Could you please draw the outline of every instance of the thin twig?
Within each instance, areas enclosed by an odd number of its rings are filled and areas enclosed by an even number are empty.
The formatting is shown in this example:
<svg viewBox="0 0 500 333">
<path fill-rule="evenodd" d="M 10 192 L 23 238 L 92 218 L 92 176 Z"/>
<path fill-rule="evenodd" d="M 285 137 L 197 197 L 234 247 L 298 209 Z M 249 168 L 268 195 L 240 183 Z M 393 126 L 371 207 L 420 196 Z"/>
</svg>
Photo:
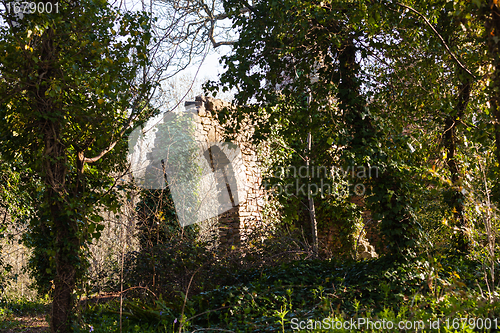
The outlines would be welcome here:
<svg viewBox="0 0 500 333">
<path fill-rule="evenodd" d="M 188 293 L 193 279 L 196 274 L 203 266 L 202 264 L 194 273 L 193 273 L 191 277 L 185 294 L 184 301 L 181 313 L 181 322 L 179 328 L 179 333 L 181 333 L 181 330 L 185 322 L 184 317 L 183 319 L 184 315 L 185 306 L 187 302 Z"/>
<path fill-rule="evenodd" d="M 425 22 L 432 30 L 438 37 L 443 45 L 447 51 L 458 65 L 471 76 L 476 80 L 476 76 L 469 71 L 459 60 L 455 55 L 450 49 L 447 44 L 443 38 L 430 22 L 428 20 L 425 16 L 413 8 L 408 6 L 401 3 L 396 2 L 396 5 L 403 7 L 413 12 L 422 18 Z"/>
</svg>

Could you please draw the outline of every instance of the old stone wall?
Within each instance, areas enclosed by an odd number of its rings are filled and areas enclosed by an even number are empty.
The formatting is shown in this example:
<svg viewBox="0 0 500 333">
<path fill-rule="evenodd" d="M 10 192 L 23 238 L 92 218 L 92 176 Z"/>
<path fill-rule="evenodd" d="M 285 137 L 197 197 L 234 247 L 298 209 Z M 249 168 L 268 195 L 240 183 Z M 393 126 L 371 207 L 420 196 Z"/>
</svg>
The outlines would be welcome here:
<svg viewBox="0 0 500 333">
<path fill-rule="evenodd" d="M 215 118 L 215 112 L 228 105 L 222 101 L 202 96 L 198 96 L 195 101 L 185 102 L 186 112 L 192 112 L 196 125 L 195 138 L 207 157 L 213 158 L 216 152 L 226 159 L 231 162 L 237 189 L 237 194 L 234 188 L 228 188 L 229 195 L 238 198 L 231 209 L 219 213 L 218 220 L 220 245 L 228 247 L 237 246 L 246 240 L 250 232 L 261 226 L 262 222 L 262 211 L 264 203 L 264 193 L 261 187 L 262 179 L 255 147 L 248 141 L 253 132 L 251 126 L 244 126 L 233 141 L 233 145 L 225 143 L 223 128 Z M 224 188 L 226 180 L 218 179 L 218 191 Z M 224 198 L 229 202 L 233 203 L 232 198 Z"/>
<path fill-rule="evenodd" d="M 203 152 L 207 161 L 212 162 L 213 172 L 221 167 L 212 161 L 219 160 L 219 163 L 226 167 L 231 162 L 231 170 L 216 179 L 217 187 L 214 191 L 220 193 L 226 192 L 226 197 L 219 198 L 221 206 L 223 202 L 231 202 L 232 208 L 227 206 L 217 214 L 217 221 L 220 244 L 225 247 L 238 246 L 247 240 L 250 233 L 255 230 L 262 227 L 262 212 L 265 201 L 265 193 L 262 187 L 261 165 L 257 156 L 257 149 L 249 142 L 254 129 L 249 125 L 244 125 L 232 143 L 239 149 L 233 149 L 230 144 L 225 143 L 224 130 L 215 118 L 216 112 L 230 105 L 225 102 L 207 97 L 200 96 L 194 101 L 185 102 L 185 112 L 192 114 L 196 124 L 195 139 Z M 372 219 L 369 211 L 363 209 L 362 217 L 364 226 L 360 237 L 355 237 L 343 227 L 342 221 L 338 221 L 318 230 L 321 247 L 327 252 L 337 255 L 341 253 L 346 254 L 350 253 L 350 249 L 357 246 L 354 250 L 359 258 L 369 258 L 378 256 L 373 245 L 377 244 L 380 237 L 376 223 Z M 353 196 L 350 201 L 361 207 L 365 207 L 363 197 Z M 228 185 L 234 176 L 236 185 L 234 189 Z M 238 202 L 234 201 L 231 197 L 236 197 Z"/>
</svg>

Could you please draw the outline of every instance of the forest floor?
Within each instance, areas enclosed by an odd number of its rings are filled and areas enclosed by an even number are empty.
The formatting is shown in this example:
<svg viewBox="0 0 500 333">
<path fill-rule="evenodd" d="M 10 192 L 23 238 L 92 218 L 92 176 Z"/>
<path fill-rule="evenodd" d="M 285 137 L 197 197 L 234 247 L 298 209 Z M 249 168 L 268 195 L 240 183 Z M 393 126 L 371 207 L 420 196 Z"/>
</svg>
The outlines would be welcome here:
<svg viewBox="0 0 500 333">
<path fill-rule="evenodd" d="M 283 332 L 298 328 L 297 323 L 327 323 L 366 322 L 421 323 L 425 329 L 421 332 L 473 332 L 480 323 L 482 332 L 498 332 L 497 324 L 500 313 L 499 289 L 490 293 L 485 292 L 493 282 L 488 280 L 487 267 L 481 262 L 450 254 L 425 258 L 395 259 L 387 257 L 357 262 L 346 262 L 335 260 L 301 260 L 270 267 L 264 267 L 236 272 L 227 283 L 207 289 L 177 303 L 168 298 L 144 295 L 124 297 L 121 303 L 117 293 L 94 296 L 79 301 L 78 322 L 74 329 L 75 333 L 139 332 L 144 333 L 208 331 L 241 332 Z M 46 320 L 50 311 L 50 303 L 47 297 L 39 301 L 16 300 L 0 302 L 0 333 L 35 332 L 49 332 L 49 326 Z M 324 328 L 302 330 L 309 332 L 331 332 L 332 325 Z M 436 323 L 440 329 L 436 330 L 430 328 L 430 323 Z M 373 332 L 387 332 L 383 329 L 367 330 Z M 119 319 L 120 308 L 124 315 Z M 187 319 L 180 323 L 179 318 Z M 402 331 L 395 328 L 392 332 Z M 500 280 L 496 275 L 495 282 Z"/>
<path fill-rule="evenodd" d="M 32 333 L 36 333 L 49 332 L 49 325 L 46 320 L 46 316 L 42 314 L 31 314 L 33 315 L 15 316 L 8 319 L 1 324 L 2 329 L 0 329 L 0 333 L 16 333 L 21 332 Z"/>
<path fill-rule="evenodd" d="M 2 317 L 1 307 L 0 310 L 0 333 L 41 333 L 50 332 L 49 324 L 47 320 L 51 306 L 43 301 L 31 303 L 23 303 L 21 300 L 20 304 L 15 304 L 9 312 Z M 119 294 L 105 294 L 83 299 L 79 301 L 79 306 L 84 307 L 89 304 L 102 304 L 119 297 Z"/>
</svg>

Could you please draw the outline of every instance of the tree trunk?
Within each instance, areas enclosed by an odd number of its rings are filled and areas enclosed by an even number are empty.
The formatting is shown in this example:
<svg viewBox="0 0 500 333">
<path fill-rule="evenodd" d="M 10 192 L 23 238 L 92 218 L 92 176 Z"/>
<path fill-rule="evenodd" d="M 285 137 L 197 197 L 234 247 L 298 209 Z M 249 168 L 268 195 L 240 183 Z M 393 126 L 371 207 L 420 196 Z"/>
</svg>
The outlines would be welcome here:
<svg viewBox="0 0 500 333">
<path fill-rule="evenodd" d="M 54 290 L 51 314 L 51 332 L 69 332 L 71 329 L 71 315 L 73 307 L 73 303 L 72 294 L 76 284 L 76 264 L 78 261 L 78 250 L 73 231 L 76 226 L 73 220 L 66 218 L 58 205 L 53 206 L 54 229 L 56 236 L 56 242 L 55 246 L 57 250 L 56 259 L 56 277 L 54 283 Z"/>
<path fill-rule="evenodd" d="M 44 164 L 45 182 L 47 189 L 46 200 L 50 208 L 51 219 L 53 224 L 55 256 L 56 275 L 54 281 L 54 289 L 51 316 L 51 332 L 69 332 L 71 328 L 71 314 L 73 306 L 72 294 L 76 284 L 76 269 L 79 262 L 79 251 L 77 235 L 77 222 L 73 210 L 69 216 L 69 209 L 65 203 L 69 199 L 66 182 L 67 166 L 65 147 L 61 144 L 59 125 L 51 121 L 47 121 L 45 125 L 44 140 L 45 144 L 46 160 Z"/>
<path fill-rule="evenodd" d="M 491 80 L 491 87 L 490 104 L 491 112 L 494 118 L 494 127 L 496 147 L 496 155 L 497 161 L 500 166 L 500 52 L 500 9 L 498 6 L 497 1 L 490 0 L 487 8 L 490 10 L 489 17 L 486 19 L 485 30 L 487 37 L 490 56 L 492 57 L 491 62 L 493 66 L 494 70 Z"/>
<path fill-rule="evenodd" d="M 314 200 L 312 193 L 311 186 L 311 178 L 309 173 L 311 161 L 312 141 L 312 135 L 310 130 L 307 135 L 307 149 L 306 164 L 309 176 L 308 189 L 308 207 L 311 226 L 313 249 L 314 256 L 317 256 L 319 247 L 318 238 L 318 232 Z M 311 123 L 311 115 L 310 111 L 309 106 L 311 102 L 311 92 L 309 92 L 307 98 L 307 106 L 309 114 L 309 120 Z"/>
<path fill-rule="evenodd" d="M 316 216 L 315 210 L 314 199 L 311 192 L 310 185 L 311 177 L 309 177 L 308 190 L 308 207 L 311 225 L 312 236 L 313 250 L 315 256 L 319 255 L 318 254 L 318 250 L 319 246 L 318 241 L 318 232 Z M 312 136 L 309 131 L 307 138 L 308 148 L 308 155 L 306 160 L 307 166 L 308 171 L 310 167 L 310 154 L 312 147 Z"/>
<path fill-rule="evenodd" d="M 453 210 L 453 214 L 455 222 L 460 230 L 459 234 L 454 237 L 459 251 L 466 253 L 469 249 L 469 245 L 467 227 L 467 221 L 464 212 L 464 202 L 465 198 L 462 192 L 461 179 L 460 175 L 459 164 L 456 158 L 457 141 L 457 129 L 460 122 L 458 121 L 462 118 L 468 103 L 470 96 L 471 87 L 470 80 L 466 79 L 460 87 L 456 112 L 448 116 L 445 120 L 444 142 L 447 153 L 447 165 L 450 172 L 452 184 L 453 187 L 450 201 L 450 205 Z"/>
<path fill-rule="evenodd" d="M 72 295 L 76 284 L 76 273 L 80 263 L 79 250 L 77 217 L 80 212 L 76 209 L 78 203 L 72 202 L 79 196 L 80 188 L 80 175 L 83 170 L 83 163 L 77 163 L 78 177 L 74 179 L 68 179 L 68 164 L 67 151 L 63 143 L 60 130 L 63 118 L 63 111 L 61 106 L 46 95 L 51 79 L 57 74 L 54 64 L 58 56 L 54 43 L 54 31 L 49 27 L 42 36 L 41 65 L 39 71 L 39 77 L 43 78 L 42 83 L 36 85 L 37 109 L 44 116 L 39 124 L 43 135 L 44 150 L 43 155 L 42 173 L 46 189 L 45 202 L 50 209 L 50 215 L 53 235 L 45 235 L 50 238 L 55 250 L 55 266 L 56 270 L 53 285 L 53 296 L 51 314 L 51 333 L 71 332 L 71 316 L 73 305 Z M 68 203 L 72 203 L 71 207 Z"/>
</svg>

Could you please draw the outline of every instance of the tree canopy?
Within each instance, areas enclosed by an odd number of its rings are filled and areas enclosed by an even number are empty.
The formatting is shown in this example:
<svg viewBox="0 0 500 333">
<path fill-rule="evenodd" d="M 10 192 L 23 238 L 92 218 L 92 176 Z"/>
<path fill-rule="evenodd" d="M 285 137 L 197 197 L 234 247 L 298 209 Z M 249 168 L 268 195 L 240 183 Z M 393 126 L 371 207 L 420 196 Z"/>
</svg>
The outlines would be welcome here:
<svg viewBox="0 0 500 333">
<path fill-rule="evenodd" d="M 317 165 L 334 166 L 346 169 L 350 166 L 377 167 L 379 173 L 377 177 L 361 180 L 367 190 L 363 199 L 377 221 L 392 253 L 406 251 L 432 236 L 423 234 L 422 225 L 437 227 L 444 221 L 451 220 L 447 235 L 458 250 L 466 252 L 469 248 L 473 226 L 485 219 L 485 212 L 490 209 L 490 192 L 498 183 L 496 175 L 498 163 L 490 158 L 499 150 L 491 147 L 498 141 L 494 102 L 496 97 L 496 30 L 492 26 L 497 23 L 497 3 L 449 1 L 308 1 L 290 0 L 249 3 L 235 0 L 224 2 L 226 11 L 232 15 L 234 28 L 238 30 L 239 38 L 234 45 L 234 52 L 224 57 L 225 72 L 218 83 L 208 85 L 207 90 L 237 89 L 234 110 L 228 109 L 218 115 L 221 121 L 227 123 L 229 132 L 237 132 L 242 119 L 252 119 L 256 127 L 254 141 L 272 140 L 276 157 L 272 160 L 270 181 L 276 183 L 285 181 L 272 176 L 274 170 L 287 165 L 303 165 L 308 157 Z M 301 200 L 296 195 L 280 196 L 286 208 L 285 213 L 295 218 Z M 312 148 L 308 149 L 308 133 L 312 136 Z M 332 207 L 340 199 L 330 197 Z M 248 14 L 241 15 L 242 9 L 248 9 Z M 441 212 L 435 215 L 436 203 Z"/>
</svg>

